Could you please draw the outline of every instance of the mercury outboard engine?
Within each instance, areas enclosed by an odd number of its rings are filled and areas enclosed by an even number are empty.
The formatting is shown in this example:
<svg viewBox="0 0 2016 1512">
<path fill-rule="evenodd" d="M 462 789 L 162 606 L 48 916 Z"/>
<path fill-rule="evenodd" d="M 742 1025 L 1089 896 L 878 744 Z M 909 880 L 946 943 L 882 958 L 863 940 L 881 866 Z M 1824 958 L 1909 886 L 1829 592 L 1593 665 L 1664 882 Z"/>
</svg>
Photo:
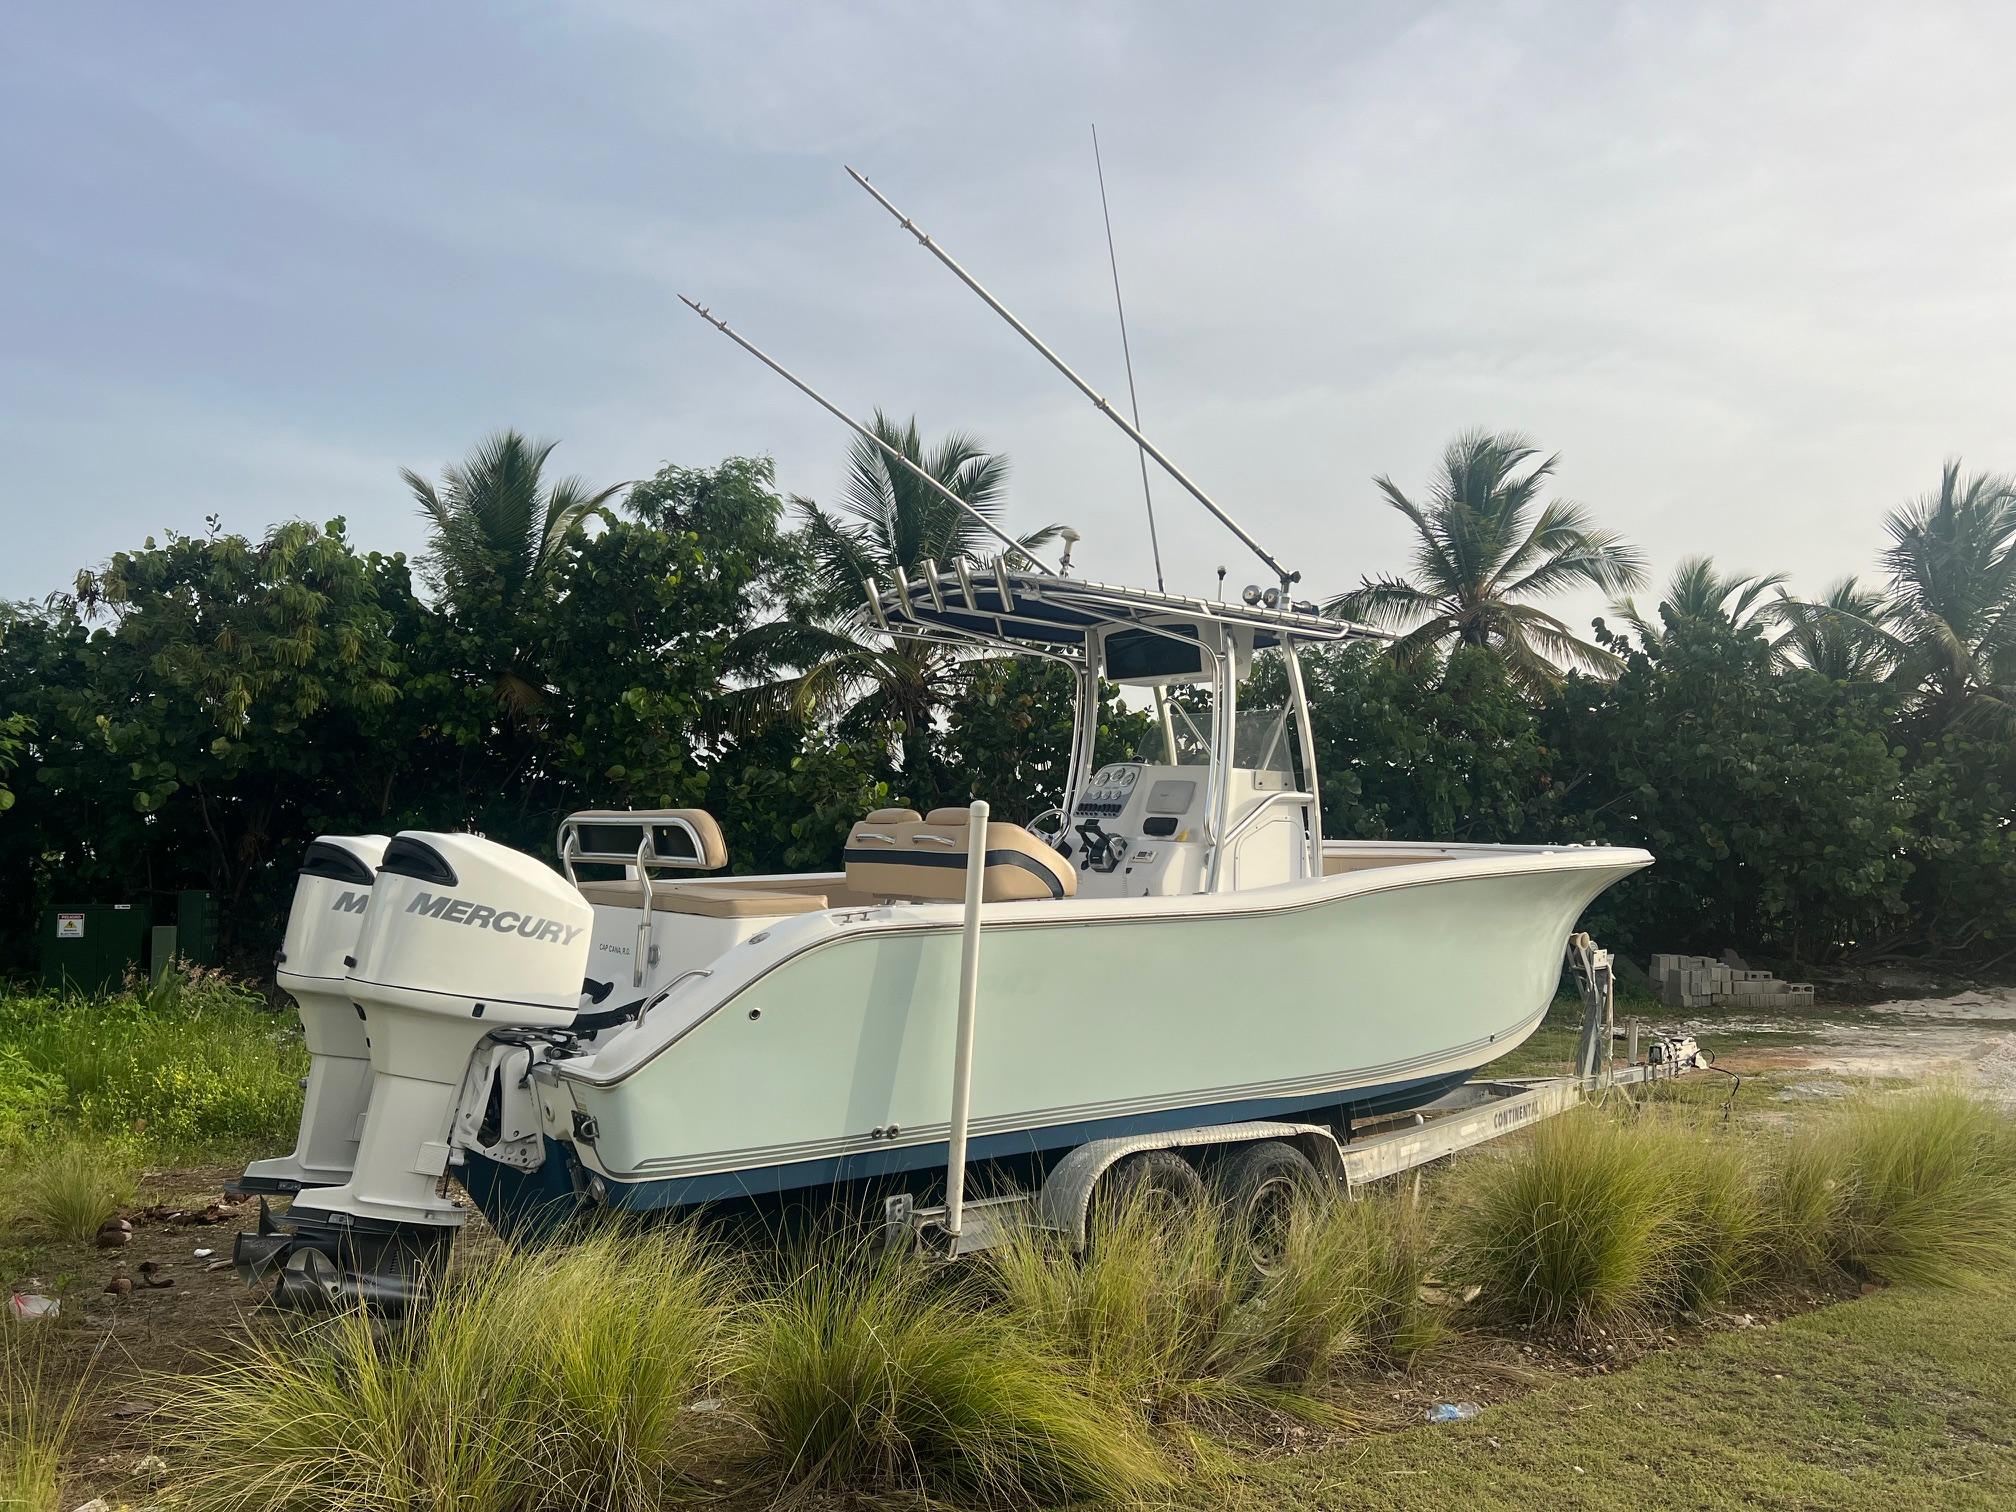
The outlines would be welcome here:
<svg viewBox="0 0 2016 1512">
<path fill-rule="evenodd" d="M 248 1282 L 276 1269 L 275 1301 L 298 1306 L 362 1301 L 395 1312 L 422 1296 L 469 1212 L 446 1197 L 457 1099 L 472 1056 L 494 1029 L 557 1029 L 572 1023 L 580 1003 L 593 911 L 568 881 L 534 859 L 474 835 L 403 831 L 385 849 L 346 983 L 351 1009 L 367 1036 L 371 1085 L 354 1169 L 343 1186 L 304 1190 L 279 1224 L 262 1208 L 260 1233 L 240 1235 L 233 1255 Z"/>
<path fill-rule="evenodd" d="M 346 977 L 365 919 L 376 871 L 389 842 L 384 835 L 318 837 L 306 849 L 276 971 L 277 984 L 295 998 L 311 1060 L 297 1142 L 291 1155 L 252 1162 L 233 1187 L 248 1193 L 294 1193 L 305 1187 L 340 1185 L 350 1177 L 371 1082 L 365 1030 L 353 1008 Z"/>
</svg>

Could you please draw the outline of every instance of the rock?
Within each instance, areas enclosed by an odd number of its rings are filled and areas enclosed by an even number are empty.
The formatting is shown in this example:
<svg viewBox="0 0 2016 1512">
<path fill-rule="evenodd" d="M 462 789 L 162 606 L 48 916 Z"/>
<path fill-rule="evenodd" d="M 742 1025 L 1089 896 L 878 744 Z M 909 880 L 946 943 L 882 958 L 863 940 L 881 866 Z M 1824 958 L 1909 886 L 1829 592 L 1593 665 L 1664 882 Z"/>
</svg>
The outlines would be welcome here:
<svg viewBox="0 0 2016 1512">
<path fill-rule="evenodd" d="M 114 1504 L 104 1497 L 96 1497 L 74 1508 L 72 1512 L 115 1512 Z"/>
<path fill-rule="evenodd" d="M 123 1296 L 131 1293 L 135 1285 L 129 1276 L 116 1276 L 109 1280 L 104 1288 L 105 1293 Z"/>
<path fill-rule="evenodd" d="M 95 1238 L 96 1247 L 100 1249 L 112 1249 L 127 1246 L 131 1241 L 132 1236 L 129 1230 L 108 1227 L 99 1231 Z"/>
<path fill-rule="evenodd" d="M 1722 952 L 1721 956 L 1723 964 L 1737 971 L 1746 971 L 1750 969 L 1746 960 L 1732 949 L 1725 948 Z"/>
</svg>

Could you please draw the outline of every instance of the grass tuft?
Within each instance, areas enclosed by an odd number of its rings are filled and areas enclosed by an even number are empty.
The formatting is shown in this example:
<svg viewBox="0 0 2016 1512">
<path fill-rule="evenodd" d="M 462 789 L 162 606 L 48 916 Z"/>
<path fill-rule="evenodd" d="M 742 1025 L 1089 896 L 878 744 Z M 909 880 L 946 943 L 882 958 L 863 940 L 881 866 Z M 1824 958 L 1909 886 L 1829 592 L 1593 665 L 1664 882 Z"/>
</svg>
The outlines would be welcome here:
<svg viewBox="0 0 2016 1512">
<path fill-rule="evenodd" d="M 1755 1150 L 1722 1131 L 1691 1128 L 1642 1115 L 1638 1135 L 1667 1150 L 1664 1157 L 1679 1196 L 1678 1230 L 1672 1252 L 1672 1304 L 1694 1310 L 1724 1303 L 1755 1285 L 1767 1273 L 1769 1217 Z"/>
<path fill-rule="evenodd" d="M 1161 1456 L 1108 1393 L 1091 1391 L 1064 1361 L 1000 1312 L 980 1306 L 968 1280 L 910 1256 L 875 1257 L 858 1248 L 807 1254 L 798 1272 L 754 1300 L 743 1328 L 735 1379 L 761 1443 L 754 1468 L 792 1489 L 899 1489 L 970 1502 L 1028 1505 L 1083 1498 L 1126 1499 L 1165 1479 Z"/>
<path fill-rule="evenodd" d="M 1776 1248 L 1783 1265 L 1811 1275 L 1834 1269 L 1880 1281 L 1938 1286 L 1959 1284 L 2006 1269 L 2016 1257 L 2016 1147 L 2010 1119 L 1971 1096 L 1951 1089 L 1928 1089 L 1892 1099 L 1862 1099 L 1794 1134 L 1781 1155 L 1773 1188 Z"/>
<path fill-rule="evenodd" d="M 1485 1154 L 1459 1165 L 1449 1185 L 1453 1200 L 1452 1269 L 1457 1279 L 1478 1284 L 1482 1309 L 1516 1325 L 1570 1333 L 1647 1317 L 1673 1288 L 1679 1271 L 1678 1224 L 1685 1198 L 1664 1157 L 1673 1142 L 1593 1111 L 1576 1111 L 1542 1124 L 1524 1146 L 1501 1155 Z"/>
<path fill-rule="evenodd" d="M 46 1370 L 47 1335 L 30 1338 L 24 1325 L 0 1321 L 0 1507 L 28 1512 L 59 1512 L 62 1460 L 73 1436 L 83 1397 L 84 1383 L 81 1377 L 64 1390 L 53 1385 Z"/>
<path fill-rule="evenodd" d="M 1428 1218 L 1405 1194 L 1389 1191 L 1354 1199 L 1307 1202 L 1293 1216 L 1284 1253 L 1256 1296 L 1256 1308 L 1268 1340 L 1275 1379 L 1313 1388 L 1342 1361 L 1359 1357 L 1390 1365 L 1407 1365 L 1441 1338 L 1445 1320 L 1424 1296 L 1438 1259 Z"/>
<path fill-rule="evenodd" d="M 214 1512 L 284 1507 L 532 1509 L 580 1505 L 640 1512 L 669 1500 L 701 1459 L 708 1415 L 692 1410 L 719 1367 L 729 1276 L 691 1230 L 669 1229 L 646 1235 L 606 1233 L 567 1247 L 511 1253 L 459 1281 L 419 1317 L 381 1326 L 352 1311 L 296 1333 L 257 1333 L 242 1354 L 186 1381 L 163 1415 L 190 1471 L 178 1487 L 178 1504 Z"/>
<path fill-rule="evenodd" d="M 130 1155 L 118 1147 L 83 1138 L 69 1138 L 31 1156 L 18 1179 L 16 1201 L 25 1214 L 54 1237 L 73 1242 L 90 1242 L 105 1223 L 133 1201 L 138 1185 L 138 1170 Z"/>
</svg>

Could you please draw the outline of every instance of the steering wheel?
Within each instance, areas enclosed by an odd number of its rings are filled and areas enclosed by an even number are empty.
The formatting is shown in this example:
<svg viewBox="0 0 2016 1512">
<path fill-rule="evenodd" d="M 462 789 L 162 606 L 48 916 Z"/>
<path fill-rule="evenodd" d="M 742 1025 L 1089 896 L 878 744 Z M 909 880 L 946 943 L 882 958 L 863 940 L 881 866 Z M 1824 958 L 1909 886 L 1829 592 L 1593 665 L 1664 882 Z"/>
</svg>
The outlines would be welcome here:
<svg viewBox="0 0 2016 1512">
<path fill-rule="evenodd" d="M 1024 826 L 1054 849 L 1062 849 L 1068 833 L 1068 816 L 1064 808 L 1053 806 L 1042 811 L 1031 818 Z M 1041 828 L 1045 821 L 1056 820 L 1055 828 L 1047 832 Z"/>
</svg>

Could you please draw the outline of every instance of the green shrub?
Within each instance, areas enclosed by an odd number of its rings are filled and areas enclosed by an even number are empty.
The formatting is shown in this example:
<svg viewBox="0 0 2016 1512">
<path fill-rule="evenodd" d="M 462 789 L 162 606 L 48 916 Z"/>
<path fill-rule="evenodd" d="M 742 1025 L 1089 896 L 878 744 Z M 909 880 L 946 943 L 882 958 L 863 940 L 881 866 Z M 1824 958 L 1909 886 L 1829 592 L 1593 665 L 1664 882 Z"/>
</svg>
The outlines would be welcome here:
<svg viewBox="0 0 2016 1512">
<path fill-rule="evenodd" d="M 1478 1284 L 1482 1309 L 1513 1324 L 1574 1332 L 1648 1316 L 1672 1295 L 1679 1271 L 1680 1224 L 1685 1198 L 1667 1159 L 1676 1140 L 1658 1138 L 1656 1128 L 1623 1124 L 1597 1111 L 1577 1111 L 1542 1124 L 1524 1146 L 1501 1154 L 1481 1152 L 1458 1166 L 1449 1185 L 1453 1206 L 1452 1272 L 1457 1279 Z"/>
<path fill-rule="evenodd" d="M 799 1272 L 755 1298 L 740 1333 L 735 1379 L 762 1444 L 754 1466 L 788 1488 L 900 1489 L 969 1502 L 1036 1504 L 1087 1497 L 1120 1499 L 1163 1480 L 1162 1460 L 1112 1393 L 1088 1389 L 1070 1365 L 1000 1311 L 983 1307 L 965 1275 L 945 1275 L 918 1258 L 829 1249 L 807 1256 Z"/>
<path fill-rule="evenodd" d="M 67 1088 L 60 1077 L 33 1064 L 16 1048 L 0 1043 L 0 1156 L 18 1150 L 57 1128 L 67 1097 Z"/>
<path fill-rule="evenodd" d="M 307 1070 L 307 1057 L 294 1015 L 272 1011 L 252 990 L 216 973 L 186 967 L 154 984 L 135 983 L 113 996 L 16 998 L 0 1004 L 0 1070 L 24 1064 L 40 1084 L 38 1125 L 46 1129 L 54 1121 L 49 1082 L 60 1084 L 63 1114 L 80 1131 L 102 1139 L 117 1139 L 162 1159 L 203 1159 L 256 1147 L 291 1144 L 300 1112 L 299 1080 Z"/>
<path fill-rule="evenodd" d="M 179 1384 L 163 1416 L 188 1472 L 177 1481 L 181 1503 L 200 1510 L 338 1506 L 355 1509 L 480 1508 L 514 1512 L 565 1506 L 649 1510 L 671 1498 L 700 1459 L 711 1414 L 692 1410 L 718 1371 L 730 1288 L 723 1266 L 687 1228 L 643 1235 L 606 1233 L 565 1248 L 508 1253 L 454 1283 L 425 1313 L 381 1328 L 356 1311 L 338 1316 L 295 1336 L 276 1331 L 255 1334 L 246 1350 Z"/>
</svg>

